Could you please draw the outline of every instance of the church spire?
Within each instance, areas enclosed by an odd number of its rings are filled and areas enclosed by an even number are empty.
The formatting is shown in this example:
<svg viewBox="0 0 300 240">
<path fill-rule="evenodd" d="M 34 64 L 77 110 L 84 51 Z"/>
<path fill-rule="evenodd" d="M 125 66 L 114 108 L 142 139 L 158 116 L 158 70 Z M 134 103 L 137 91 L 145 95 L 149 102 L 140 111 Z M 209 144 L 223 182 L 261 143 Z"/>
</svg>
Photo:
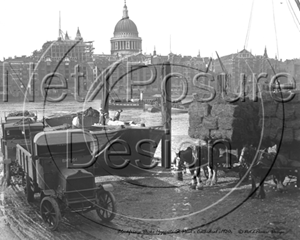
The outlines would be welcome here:
<svg viewBox="0 0 300 240">
<path fill-rule="evenodd" d="M 128 13 L 127 7 L 126 4 L 126 0 L 124 0 L 123 14 L 123 19 L 129 18 Z"/>
<path fill-rule="evenodd" d="M 70 40 L 70 39 L 67 32 L 66 32 L 65 36 L 65 40 Z"/>
<path fill-rule="evenodd" d="M 82 40 L 82 38 L 79 28 L 79 26 L 77 31 L 75 40 Z"/>
<path fill-rule="evenodd" d="M 201 58 L 200 51 L 199 49 L 198 52 L 198 56 L 196 57 Z"/>
<path fill-rule="evenodd" d="M 265 45 L 264 56 L 265 58 L 269 58 L 268 57 L 266 46 Z"/>
</svg>

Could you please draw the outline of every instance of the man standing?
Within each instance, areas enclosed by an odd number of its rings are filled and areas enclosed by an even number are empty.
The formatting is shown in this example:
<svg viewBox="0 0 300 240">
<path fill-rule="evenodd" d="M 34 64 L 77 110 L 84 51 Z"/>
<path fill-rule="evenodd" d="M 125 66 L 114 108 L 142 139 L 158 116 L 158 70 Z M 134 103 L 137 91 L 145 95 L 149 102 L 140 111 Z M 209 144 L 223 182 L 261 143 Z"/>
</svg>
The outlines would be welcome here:
<svg viewBox="0 0 300 240">
<path fill-rule="evenodd" d="M 99 124 L 103 124 L 104 125 L 105 124 L 104 111 L 101 107 L 99 110 Z"/>
<path fill-rule="evenodd" d="M 121 112 L 123 112 L 123 110 L 121 109 L 117 111 L 114 116 L 113 121 L 119 121 Z"/>
</svg>

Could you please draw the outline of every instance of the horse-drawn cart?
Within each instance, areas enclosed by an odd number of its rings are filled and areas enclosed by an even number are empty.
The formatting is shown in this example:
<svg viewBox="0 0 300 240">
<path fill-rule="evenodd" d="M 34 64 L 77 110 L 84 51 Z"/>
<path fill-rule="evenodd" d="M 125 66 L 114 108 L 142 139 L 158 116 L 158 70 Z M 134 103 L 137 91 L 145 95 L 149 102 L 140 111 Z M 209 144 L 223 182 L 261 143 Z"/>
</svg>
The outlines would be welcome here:
<svg viewBox="0 0 300 240">
<path fill-rule="evenodd" d="M 92 135 L 82 130 L 77 129 L 67 130 L 37 133 L 32 140 L 31 146 L 17 144 L 16 157 L 23 180 L 27 200 L 30 202 L 34 200 L 34 193 L 40 193 L 40 207 L 41 215 L 50 230 L 56 230 L 61 219 L 61 215 L 68 210 L 74 212 L 85 212 L 95 210 L 102 221 L 110 221 L 114 218 L 116 210 L 115 199 L 112 193 L 113 187 L 111 184 L 97 184 L 93 173 L 82 168 L 75 167 L 75 164 L 84 164 L 93 161 L 97 150 L 97 141 Z"/>
</svg>

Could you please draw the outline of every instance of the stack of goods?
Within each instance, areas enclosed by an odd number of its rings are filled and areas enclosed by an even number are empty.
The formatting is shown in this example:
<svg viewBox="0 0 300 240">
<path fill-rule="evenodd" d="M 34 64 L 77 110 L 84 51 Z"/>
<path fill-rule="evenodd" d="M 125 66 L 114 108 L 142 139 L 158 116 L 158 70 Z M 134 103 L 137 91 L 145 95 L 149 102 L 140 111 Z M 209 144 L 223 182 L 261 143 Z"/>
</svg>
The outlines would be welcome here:
<svg viewBox="0 0 300 240">
<path fill-rule="evenodd" d="M 190 137 L 205 140 L 217 140 L 224 139 L 230 142 L 232 148 L 240 148 L 245 144 L 251 142 L 257 142 L 260 136 L 260 130 L 258 125 L 259 121 L 258 115 L 259 107 L 258 108 L 259 103 L 246 98 L 244 102 L 240 100 L 230 103 L 224 99 L 227 98 L 233 98 L 234 96 L 227 96 L 223 97 L 221 94 L 217 94 L 215 98 L 210 101 L 204 102 L 200 102 L 197 100 L 207 98 L 207 96 L 196 96 L 194 101 L 189 108 L 189 131 L 188 133 Z"/>
<path fill-rule="evenodd" d="M 280 99 L 284 99 L 288 97 L 291 93 L 285 93 L 282 95 L 278 92 L 277 97 L 278 101 L 275 101 L 275 97 L 271 97 L 269 93 L 265 93 L 262 97 L 262 101 L 259 105 L 259 119 L 260 117 L 259 125 L 263 132 L 263 139 L 271 144 L 278 144 L 280 143 L 282 147 L 293 147 L 294 153 L 297 149 L 292 146 L 299 144 L 300 138 L 300 94 L 296 93 L 293 99 L 285 102 L 279 101 Z"/>
</svg>

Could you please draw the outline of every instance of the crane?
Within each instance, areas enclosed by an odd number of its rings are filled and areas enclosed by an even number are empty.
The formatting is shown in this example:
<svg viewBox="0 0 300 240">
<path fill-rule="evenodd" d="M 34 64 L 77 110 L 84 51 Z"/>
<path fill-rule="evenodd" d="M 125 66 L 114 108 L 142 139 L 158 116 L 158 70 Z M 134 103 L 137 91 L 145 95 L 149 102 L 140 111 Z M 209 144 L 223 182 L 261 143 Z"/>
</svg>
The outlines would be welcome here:
<svg viewBox="0 0 300 240">
<path fill-rule="evenodd" d="M 222 69 L 225 74 L 225 77 L 224 82 L 222 82 L 220 87 L 222 88 L 222 92 L 223 90 L 226 94 L 229 87 L 228 84 L 228 80 L 229 74 L 223 63 L 220 58 L 217 52 L 216 50 L 216 52 L 217 56 L 220 63 Z M 217 79 L 219 78 L 220 80 L 221 82 L 222 80 L 222 79 L 221 77 L 220 79 L 218 75 Z"/>
</svg>

